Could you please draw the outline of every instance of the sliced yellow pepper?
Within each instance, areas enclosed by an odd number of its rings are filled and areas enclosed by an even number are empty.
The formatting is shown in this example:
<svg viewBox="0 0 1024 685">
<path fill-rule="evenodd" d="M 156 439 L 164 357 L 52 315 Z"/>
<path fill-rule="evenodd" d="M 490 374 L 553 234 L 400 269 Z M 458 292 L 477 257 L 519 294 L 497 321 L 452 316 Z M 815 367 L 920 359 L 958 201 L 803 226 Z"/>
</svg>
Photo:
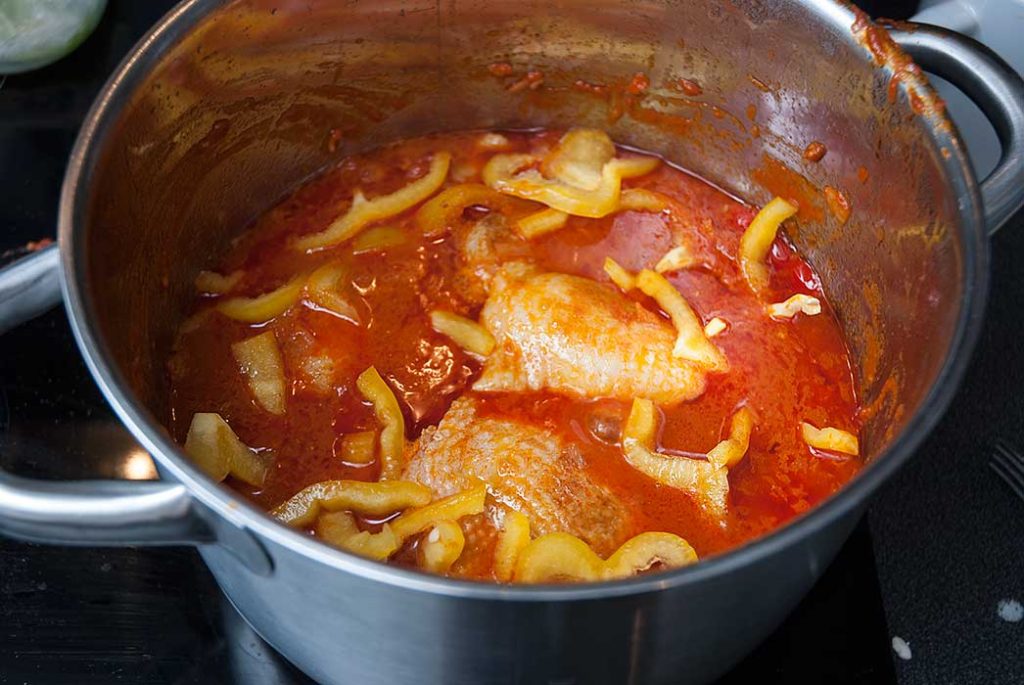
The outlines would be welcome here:
<svg viewBox="0 0 1024 685">
<path fill-rule="evenodd" d="M 320 513 L 317 519 L 315 530 L 317 536 L 332 544 L 337 544 L 358 533 L 360 530 L 354 517 L 350 512 L 344 511 Z"/>
<path fill-rule="evenodd" d="M 687 492 L 694 496 L 701 505 L 716 515 L 722 515 L 726 508 L 726 500 L 729 488 L 727 469 L 708 462 L 685 457 L 665 456 L 654 451 L 657 421 L 655 404 L 649 400 L 639 398 L 634 400 L 630 413 L 623 431 L 621 444 L 627 462 L 636 469 L 662 484 Z"/>
<path fill-rule="evenodd" d="M 457 522 L 449 520 L 442 520 L 435 524 L 419 543 L 418 558 L 421 568 L 434 573 L 443 574 L 447 572 L 462 553 L 465 546 L 465 535 Z"/>
<path fill-rule="evenodd" d="M 526 583 L 609 580 L 630 577 L 646 570 L 656 563 L 660 563 L 669 568 L 676 568 L 688 565 L 697 561 L 697 555 L 687 541 L 673 534 L 661 532 L 646 532 L 631 538 L 607 559 L 603 560 L 582 540 L 566 533 L 555 533 L 542 536 L 529 543 L 519 554 L 513 580 Z"/>
<path fill-rule="evenodd" d="M 657 158 L 644 156 L 638 156 L 636 157 L 618 158 L 609 163 L 613 165 L 615 173 L 622 179 L 629 179 L 647 175 L 652 172 L 660 166 L 661 160 Z"/>
<path fill-rule="evenodd" d="M 380 437 L 381 480 L 392 480 L 398 477 L 403 465 L 404 439 L 404 419 L 395 395 L 376 369 L 372 365 L 358 377 L 356 384 L 361 394 L 373 404 L 376 419 L 382 426 Z"/>
<path fill-rule="evenodd" d="M 766 260 L 772 244 L 782 223 L 797 212 L 798 208 L 781 198 L 775 197 L 759 211 L 745 231 L 740 241 L 739 258 L 741 271 L 752 292 L 759 293 L 769 284 L 769 275 Z"/>
<path fill-rule="evenodd" d="M 627 292 L 636 287 L 636 277 L 610 257 L 606 257 L 603 264 L 603 269 L 615 285 L 619 287 L 622 291 Z"/>
<path fill-rule="evenodd" d="M 562 532 L 545 534 L 526 545 L 518 555 L 513 578 L 516 582 L 529 583 L 536 583 L 562 581 L 591 581 L 601 579 L 604 562 L 587 544 L 575 536 Z"/>
<path fill-rule="evenodd" d="M 431 498 L 430 489 L 417 483 L 405 481 L 369 482 L 346 480 L 327 480 L 310 485 L 271 511 L 272 515 L 287 524 L 297 527 L 309 526 L 322 510 L 333 511 L 349 510 L 360 514 L 381 516 L 429 503 Z"/>
<path fill-rule="evenodd" d="M 340 293 L 345 285 L 345 277 L 349 274 L 349 269 L 345 264 L 338 262 L 330 262 L 313 271 L 309 276 L 306 282 L 306 291 L 310 302 L 318 308 L 350 322 L 358 325 L 360 321 L 358 310 Z"/>
<path fill-rule="evenodd" d="M 280 415 L 285 413 L 286 382 L 282 357 L 273 332 L 267 331 L 254 337 L 235 343 L 231 347 L 232 353 L 258 404 L 271 414 Z"/>
<path fill-rule="evenodd" d="M 482 482 L 468 489 L 433 502 L 422 507 L 405 512 L 391 523 L 392 529 L 403 540 L 426 530 L 444 520 L 456 521 L 463 517 L 480 513 L 484 510 L 486 494 L 486 486 Z"/>
<path fill-rule="evenodd" d="M 466 208 L 477 205 L 507 214 L 527 210 L 529 203 L 502 194 L 484 185 L 475 182 L 450 186 L 425 203 L 415 214 L 416 223 L 427 237 L 435 237 L 443 234 L 459 220 Z"/>
<path fill-rule="evenodd" d="M 596 190 L 602 182 L 602 170 L 605 164 L 613 159 L 615 155 L 614 143 L 606 133 L 597 129 L 578 128 L 568 131 L 544 159 L 541 168 L 545 176 L 584 190 Z"/>
<path fill-rule="evenodd" d="M 529 240 L 559 230 L 565 226 L 570 215 L 556 209 L 548 208 L 519 218 L 516 222 L 516 227 L 520 235 Z M 667 205 L 663 198 L 657 193 L 643 189 L 629 189 L 621 192 L 618 206 L 615 211 L 637 211 L 658 212 L 666 209 Z"/>
<path fill-rule="evenodd" d="M 525 216 L 517 220 L 515 225 L 520 235 L 527 239 L 532 239 L 560 229 L 565 226 L 569 217 L 567 213 L 554 209 L 549 208 Z"/>
<path fill-rule="evenodd" d="M 396 226 L 379 226 L 367 230 L 356 237 L 352 243 L 353 254 L 358 254 L 382 250 L 404 244 L 407 240 L 406 233 L 400 228 Z"/>
<path fill-rule="evenodd" d="M 183 448 L 194 462 L 213 479 L 220 481 L 230 475 L 250 485 L 261 487 L 264 483 L 272 461 L 268 456 L 258 454 L 243 443 L 218 413 L 197 413 L 193 415 Z"/>
<path fill-rule="evenodd" d="M 629 577 L 648 569 L 657 562 L 668 568 L 679 568 L 696 562 L 699 558 L 692 546 L 684 539 L 674 534 L 663 532 L 645 532 L 634 537 L 626 542 L 604 562 L 603 577 L 607 579 Z"/>
<path fill-rule="evenodd" d="M 379 532 L 360 531 L 352 515 L 347 512 L 332 512 L 319 515 L 315 529 L 317 537 L 327 543 L 358 555 L 380 561 L 386 560 L 400 548 L 401 542 L 394 534 L 389 525 L 385 523 Z"/>
<path fill-rule="evenodd" d="M 668 203 L 664 196 L 659 193 L 645 189 L 640 188 L 638 189 L 629 189 L 621 191 L 618 211 L 634 211 L 661 212 L 668 208 Z"/>
<path fill-rule="evenodd" d="M 264 323 L 280 315 L 292 307 L 300 298 L 305 280 L 304 276 L 298 276 L 287 283 L 274 290 L 255 297 L 236 297 L 225 300 L 217 304 L 216 309 L 229 318 L 247 323 Z"/>
<path fill-rule="evenodd" d="M 295 246 L 298 250 L 311 251 L 318 250 L 345 242 L 373 223 L 393 217 L 409 209 L 433 195 L 441 186 L 447 177 L 451 159 L 450 153 L 441 150 L 433 156 L 429 169 L 425 175 L 394 192 L 367 200 L 359 190 L 354 195 L 350 208 L 322 232 L 305 236 L 296 241 Z"/>
<path fill-rule="evenodd" d="M 585 190 L 557 180 L 546 179 L 536 168 L 525 169 L 536 164 L 538 158 L 527 154 L 503 154 L 492 157 L 484 167 L 482 175 L 486 184 L 499 192 L 542 203 L 553 209 L 573 215 L 594 218 L 601 218 L 615 211 L 619 205 L 622 178 L 650 173 L 661 162 L 654 158 L 613 159 L 605 164 L 601 171 L 601 182 L 595 190 Z"/>
<path fill-rule="evenodd" d="M 620 178 L 609 172 L 607 182 L 594 191 L 584 191 L 557 181 L 546 179 L 535 169 L 521 171 L 524 167 L 536 163 L 536 157 L 526 154 L 505 154 L 492 157 L 484 167 L 483 179 L 491 187 L 503 193 L 542 203 L 552 208 L 571 214 L 600 218 L 610 213 L 617 205 L 620 188 Z"/>
<path fill-rule="evenodd" d="M 855 456 L 859 454 L 859 442 L 857 436 L 847 431 L 831 427 L 818 428 L 806 422 L 801 422 L 801 432 L 805 443 L 812 447 L 823 450 L 838 452 Z"/>
<path fill-rule="evenodd" d="M 708 338 L 705 334 L 703 326 L 695 313 L 677 289 L 662 275 L 650 270 L 643 269 L 636 278 L 636 285 L 643 292 L 657 301 L 658 305 L 668 314 L 677 330 L 677 338 L 672 356 L 684 358 L 699 364 L 713 371 L 723 372 L 729 369 L 728 361 L 724 355 Z"/>
<path fill-rule="evenodd" d="M 494 563 L 494 573 L 497 580 L 501 582 L 508 582 L 513 576 L 517 559 L 520 553 L 530 542 L 530 526 L 528 518 L 523 514 L 514 510 L 510 510 L 505 515 L 502 529 L 496 545 Z"/>
<path fill-rule="evenodd" d="M 495 346 L 495 340 L 488 330 L 476 322 L 472 320 L 447 311 L 435 310 L 430 313 L 431 325 L 435 331 L 450 338 L 462 348 L 471 353 L 486 358 L 493 350 Z"/>
<path fill-rule="evenodd" d="M 729 437 L 721 441 L 707 453 L 708 462 L 716 466 L 730 468 L 739 462 L 747 452 L 749 445 L 749 440 L 754 424 L 754 413 L 746 407 L 741 407 L 733 416 L 731 420 Z"/>
</svg>

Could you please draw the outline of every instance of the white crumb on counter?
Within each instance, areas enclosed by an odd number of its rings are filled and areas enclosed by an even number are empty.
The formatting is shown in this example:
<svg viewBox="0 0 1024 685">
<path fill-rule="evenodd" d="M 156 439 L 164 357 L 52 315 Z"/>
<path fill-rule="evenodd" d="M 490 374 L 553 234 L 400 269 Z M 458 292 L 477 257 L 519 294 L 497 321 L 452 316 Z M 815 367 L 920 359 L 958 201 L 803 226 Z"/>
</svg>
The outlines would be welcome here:
<svg viewBox="0 0 1024 685">
<path fill-rule="evenodd" d="M 1001 599 L 997 605 L 997 612 L 1000 618 L 1007 622 L 1016 623 L 1021 622 L 1024 618 L 1024 607 L 1019 600 L 1012 599 Z"/>
<path fill-rule="evenodd" d="M 897 656 L 904 660 L 909 660 L 912 658 L 912 654 L 910 646 L 904 639 L 898 636 L 894 636 L 892 639 L 892 647 Z"/>
</svg>

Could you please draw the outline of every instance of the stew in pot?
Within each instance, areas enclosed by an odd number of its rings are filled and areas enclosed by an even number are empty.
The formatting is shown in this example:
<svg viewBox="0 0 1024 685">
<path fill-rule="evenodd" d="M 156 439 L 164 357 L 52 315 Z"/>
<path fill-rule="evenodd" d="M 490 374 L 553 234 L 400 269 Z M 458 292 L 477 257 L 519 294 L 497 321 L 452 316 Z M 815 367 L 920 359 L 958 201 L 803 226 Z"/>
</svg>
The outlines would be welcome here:
<svg viewBox="0 0 1024 685">
<path fill-rule="evenodd" d="M 197 274 L 195 308 L 181 326 L 170 363 L 173 431 L 198 465 L 289 525 L 355 554 L 451 576 L 503 582 L 555 582 L 610 579 L 693 563 L 770 531 L 832 494 L 860 468 L 858 404 L 847 345 L 817 276 L 779 230 L 798 210 L 793 200 L 778 198 L 757 210 L 653 156 L 617 147 L 601 130 L 575 129 L 568 132 L 468 132 L 420 138 L 354 156 L 299 189 L 254 223 L 211 270 Z"/>
</svg>

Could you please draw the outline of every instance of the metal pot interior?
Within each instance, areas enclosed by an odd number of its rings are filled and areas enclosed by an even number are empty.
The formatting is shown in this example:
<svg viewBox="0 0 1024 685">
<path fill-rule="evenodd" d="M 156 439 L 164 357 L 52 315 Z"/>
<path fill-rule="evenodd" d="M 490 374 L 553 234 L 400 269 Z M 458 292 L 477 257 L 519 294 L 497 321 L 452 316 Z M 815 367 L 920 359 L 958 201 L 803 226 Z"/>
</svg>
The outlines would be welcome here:
<svg viewBox="0 0 1024 685">
<path fill-rule="evenodd" d="M 965 240 L 947 168 L 925 118 L 914 114 L 901 87 L 890 94 L 888 77 L 853 35 L 854 12 L 830 2 L 737 2 L 461 0 L 457 2 L 243 0 L 225 3 L 198 0 L 178 8 L 179 17 L 147 47 L 129 79 L 114 90 L 121 114 L 89 153 L 92 166 L 85 219 L 74 228 L 75 255 L 85 257 L 86 302 L 99 318 L 100 337 L 138 399 L 160 422 L 168 418 L 165 363 L 175 330 L 192 295 L 192 280 L 248 223 L 307 178 L 349 153 L 401 138 L 454 129 L 595 126 L 607 129 L 619 142 L 651 150 L 751 203 L 763 203 L 778 193 L 800 193 L 799 227 L 788 235 L 818 270 L 848 336 L 867 419 L 861 446 L 868 459 L 878 456 L 918 410 L 949 353 L 965 287 Z M 540 88 L 513 91 L 489 67 L 507 61 L 520 77 L 530 70 L 544 74 Z M 844 226 L 828 211 L 824 186 L 836 187 L 848 198 L 853 214 Z M 647 75 L 652 86 L 641 98 L 628 95 L 626 86 L 638 71 Z M 829 153 L 816 165 L 801 158 L 806 144 L 823 142 Z M 678 88 L 680 77 L 699 83 L 704 93 L 691 97 Z M 588 92 L 579 82 L 609 86 L 606 93 Z"/>
</svg>

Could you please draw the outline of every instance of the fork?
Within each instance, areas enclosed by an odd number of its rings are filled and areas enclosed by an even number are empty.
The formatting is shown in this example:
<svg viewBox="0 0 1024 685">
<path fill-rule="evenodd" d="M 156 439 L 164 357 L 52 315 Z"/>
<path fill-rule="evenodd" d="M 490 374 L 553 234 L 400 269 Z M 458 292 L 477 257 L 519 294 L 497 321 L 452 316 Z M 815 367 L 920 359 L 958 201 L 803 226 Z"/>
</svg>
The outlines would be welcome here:
<svg viewBox="0 0 1024 685">
<path fill-rule="evenodd" d="M 994 442 L 989 465 L 996 474 L 1002 478 L 1019 497 L 1024 499 L 1024 455 L 1005 440 L 999 439 Z"/>
</svg>

